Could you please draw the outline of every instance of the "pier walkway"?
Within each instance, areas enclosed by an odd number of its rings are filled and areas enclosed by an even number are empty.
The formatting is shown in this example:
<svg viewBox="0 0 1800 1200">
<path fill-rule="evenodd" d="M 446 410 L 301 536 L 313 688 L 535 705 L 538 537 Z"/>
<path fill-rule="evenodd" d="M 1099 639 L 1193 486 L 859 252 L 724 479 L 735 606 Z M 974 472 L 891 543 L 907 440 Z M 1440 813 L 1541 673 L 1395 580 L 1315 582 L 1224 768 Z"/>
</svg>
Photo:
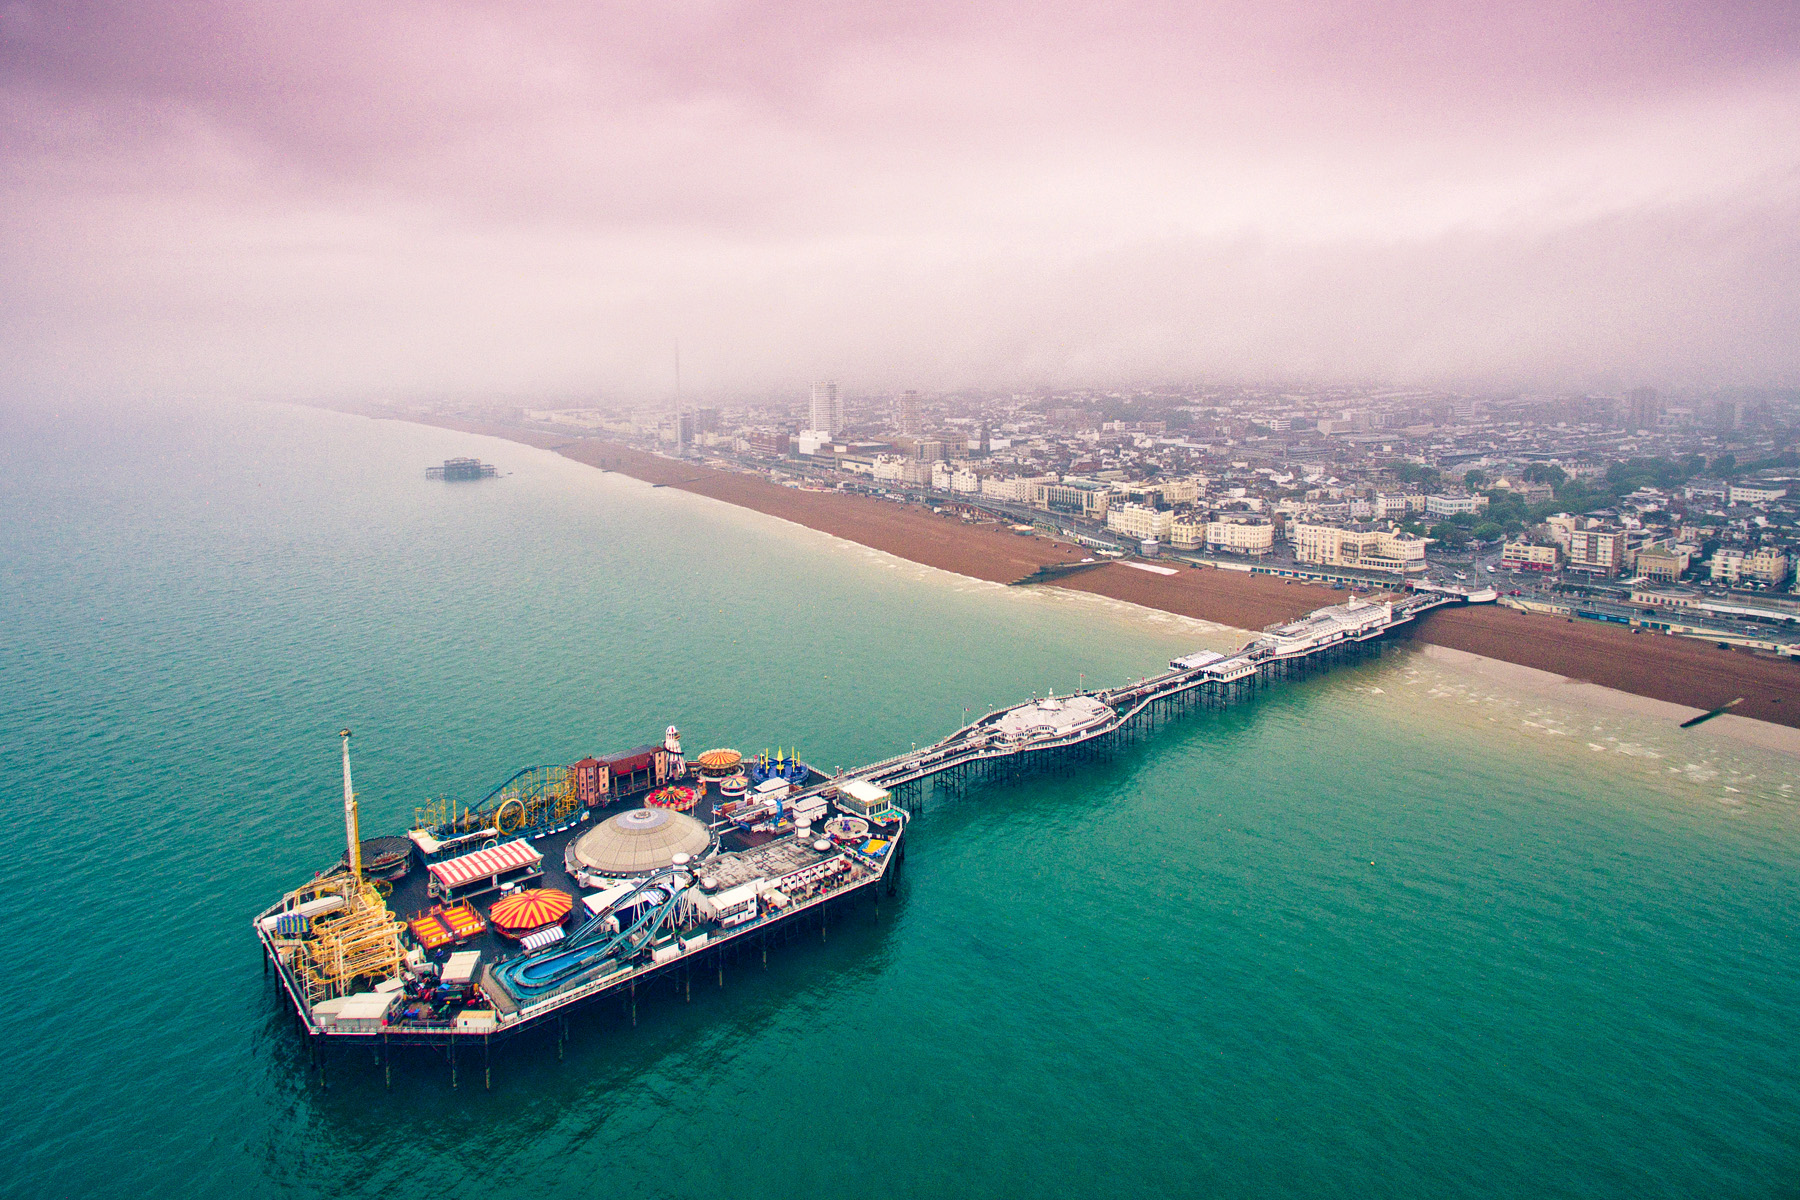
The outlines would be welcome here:
<svg viewBox="0 0 1800 1200">
<path fill-rule="evenodd" d="M 933 744 L 851 770 L 812 790 L 834 789 L 853 779 L 896 791 L 943 774 L 990 768 L 1080 747 L 1092 747 L 1172 708 L 1221 707 L 1271 681 L 1294 677 L 1359 654 L 1366 646 L 1426 612 L 1444 605 L 1491 602 L 1492 594 L 1435 589 L 1377 601 L 1357 599 L 1320 609 L 1294 621 L 1272 626 L 1230 655 L 1204 651 L 1173 660 L 1166 671 L 1126 686 L 1034 700 L 988 714 Z"/>
</svg>

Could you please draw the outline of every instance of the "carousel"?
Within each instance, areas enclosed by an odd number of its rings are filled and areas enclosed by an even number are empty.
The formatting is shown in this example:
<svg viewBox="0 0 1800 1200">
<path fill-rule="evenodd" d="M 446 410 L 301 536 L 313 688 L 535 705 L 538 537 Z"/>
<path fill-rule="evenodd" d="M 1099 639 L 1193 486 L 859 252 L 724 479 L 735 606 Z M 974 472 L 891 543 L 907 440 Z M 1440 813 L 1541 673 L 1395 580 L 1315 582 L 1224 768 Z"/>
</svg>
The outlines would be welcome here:
<svg viewBox="0 0 1800 1200">
<path fill-rule="evenodd" d="M 489 909 L 488 919 L 495 932 L 515 940 L 522 940 L 532 934 L 562 924 L 573 907 L 573 899 L 568 893 L 553 889 L 526 889 L 514 892 L 496 901 Z"/>
<path fill-rule="evenodd" d="M 735 749 L 721 748 L 703 752 L 696 761 L 703 785 L 709 783 L 717 786 L 721 794 L 728 799 L 742 798 L 746 794 L 748 783 L 742 754 Z"/>
<path fill-rule="evenodd" d="M 735 749 L 721 748 L 705 751 L 695 760 L 702 779 L 714 782 L 721 781 L 740 772 L 743 762 L 743 755 Z"/>
</svg>

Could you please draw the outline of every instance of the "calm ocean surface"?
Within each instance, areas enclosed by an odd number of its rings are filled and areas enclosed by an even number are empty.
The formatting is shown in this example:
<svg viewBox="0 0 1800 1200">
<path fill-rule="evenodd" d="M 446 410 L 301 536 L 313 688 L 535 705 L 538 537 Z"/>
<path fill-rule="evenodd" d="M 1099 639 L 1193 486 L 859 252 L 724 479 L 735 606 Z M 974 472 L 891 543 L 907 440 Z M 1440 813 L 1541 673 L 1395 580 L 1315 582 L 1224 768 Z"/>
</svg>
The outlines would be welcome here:
<svg viewBox="0 0 1800 1200">
<path fill-rule="evenodd" d="M 675 722 L 691 748 L 797 746 L 815 765 L 853 765 L 938 736 L 991 704 L 1149 673 L 1178 651 L 1232 644 L 1233 634 L 1076 595 L 992 587 L 925 570 L 763 517 L 592 470 L 509 443 L 307 410 L 0 413 L 0 758 L 15 840 L 0 901 L 7 1082 L 0 1100 L 0 1193 L 10 1196 L 848 1197 L 973 1196 L 1778 1196 L 1800 1191 L 1800 828 L 1794 760 L 1618 712 L 1566 711 L 1405 652 L 1171 726 L 1115 759 L 935 803 L 914 826 L 901 896 L 704 990 L 644 1003 L 636 1029 L 608 1010 L 579 1018 L 565 1062 L 549 1042 L 524 1040 L 497 1054 L 491 1093 L 426 1052 L 398 1060 L 392 1092 L 361 1054 L 337 1061 L 322 1092 L 260 965 L 249 916 L 340 852 L 336 729 L 352 726 L 366 832 L 398 830 L 427 795 L 473 799 L 518 767 L 638 744 Z M 476 486 L 427 483 L 424 467 L 460 452 L 498 462 L 505 477 Z"/>
</svg>

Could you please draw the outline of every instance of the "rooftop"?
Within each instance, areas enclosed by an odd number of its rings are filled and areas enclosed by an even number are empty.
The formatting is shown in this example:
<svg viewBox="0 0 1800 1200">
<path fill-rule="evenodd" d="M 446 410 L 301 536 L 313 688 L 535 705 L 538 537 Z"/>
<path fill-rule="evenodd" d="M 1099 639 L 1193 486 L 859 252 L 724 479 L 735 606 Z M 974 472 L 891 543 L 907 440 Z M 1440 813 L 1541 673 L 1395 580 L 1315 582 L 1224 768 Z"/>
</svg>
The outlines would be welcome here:
<svg viewBox="0 0 1800 1200">
<path fill-rule="evenodd" d="M 1090 697 L 1077 696 L 1060 699 L 1051 697 L 1011 709 L 995 722 L 994 728 L 1006 737 L 1017 738 L 1064 735 L 1113 717 L 1113 710 L 1103 703 Z"/>
</svg>

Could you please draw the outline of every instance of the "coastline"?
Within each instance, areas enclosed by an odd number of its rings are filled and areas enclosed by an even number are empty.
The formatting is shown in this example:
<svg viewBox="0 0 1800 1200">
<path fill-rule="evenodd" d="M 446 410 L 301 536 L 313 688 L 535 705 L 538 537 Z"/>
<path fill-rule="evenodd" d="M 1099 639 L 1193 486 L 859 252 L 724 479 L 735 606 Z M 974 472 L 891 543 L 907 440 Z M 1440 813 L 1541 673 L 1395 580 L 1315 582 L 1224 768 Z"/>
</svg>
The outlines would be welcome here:
<svg viewBox="0 0 1800 1200">
<path fill-rule="evenodd" d="M 1742 697 L 1728 720 L 1800 728 L 1800 663 L 1719 648 L 1707 642 L 1601 626 L 1597 623 L 1486 606 L 1436 610 L 1399 635 L 1407 640 L 1681 708 L 1677 721 Z M 385 411 L 357 409 L 358 415 L 437 426 L 551 450 L 577 462 L 747 508 L 934 568 L 996 583 L 1015 583 L 1045 566 L 1080 561 L 1083 550 L 1038 535 L 1026 536 L 871 497 L 786 488 L 759 477 L 671 460 L 605 440 L 569 437 L 483 423 L 403 417 Z M 1085 592 L 1180 616 L 1252 630 L 1290 619 L 1344 597 L 1326 588 L 1235 571 L 1190 568 L 1165 576 L 1110 563 L 1043 585 Z"/>
<path fill-rule="evenodd" d="M 1641 717 L 1673 731 L 1682 723 L 1705 710 L 1644 696 L 1533 667 L 1525 666 L 1438 644 L 1424 643 L 1415 648 L 1425 659 L 1508 688 L 1560 702 L 1583 711 L 1605 709 Z M 1699 728 L 1759 750 L 1800 757 L 1800 728 L 1726 713 Z"/>
</svg>

